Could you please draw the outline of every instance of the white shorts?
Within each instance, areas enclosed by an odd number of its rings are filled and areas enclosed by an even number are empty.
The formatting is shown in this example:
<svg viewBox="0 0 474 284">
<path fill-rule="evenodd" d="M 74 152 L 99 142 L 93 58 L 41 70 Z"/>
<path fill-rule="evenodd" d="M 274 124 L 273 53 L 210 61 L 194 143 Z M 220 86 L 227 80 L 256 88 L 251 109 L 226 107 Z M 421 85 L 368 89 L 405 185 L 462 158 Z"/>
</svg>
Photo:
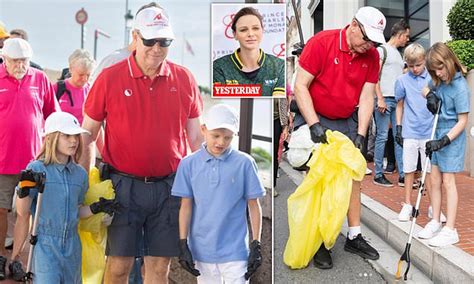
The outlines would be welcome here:
<svg viewBox="0 0 474 284">
<path fill-rule="evenodd" d="M 423 171 L 425 166 L 426 160 L 425 147 L 426 143 L 430 139 L 403 139 L 403 169 L 405 173 L 411 173 L 417 171 L 418 157 L 418 153 L 420 154 L 422 169 Z M 430 173 L 431 171 L 431 165 L 429 162 L 428 165 L 427 172 Z"/>
<path fill-rule="evenodd" d="M 197 283 L 200 284 L 244 284 L 249 282 L 245 280 L 245 274 L 247 271 L 247 261 L 236 261 L 224 263 L 207 263 L 195 261 L 195 267 L 199 270 L 201 275 L 197 277 Z"/>
</svg>

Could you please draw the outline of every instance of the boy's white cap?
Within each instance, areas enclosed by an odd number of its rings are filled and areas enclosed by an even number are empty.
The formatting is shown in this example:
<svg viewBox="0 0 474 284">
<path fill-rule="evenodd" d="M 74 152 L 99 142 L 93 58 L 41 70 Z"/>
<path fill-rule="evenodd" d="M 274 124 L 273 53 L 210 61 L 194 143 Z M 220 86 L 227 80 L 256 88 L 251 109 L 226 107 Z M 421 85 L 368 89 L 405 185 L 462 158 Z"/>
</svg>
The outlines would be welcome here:
<svg viewBox="0 0 474 284">
<path fill-rule="evenodd" d="M 33 54 L 30 44 L 27 41 L 20 38 L 10 38 L 6 40 L 5 39 L 2 53 L 3 55 L 13 59 L 26 58 L 31 58 Z"/>
<path fill-rule="evenodd" d="M 45 135 L 59 131 L 60 132 L 69 135 L 74 135 L 84 133 L 91 133 L 85 129 L 81 128 L 79 122 L 72 114 L 65 112 L 55 112 L 48 116 L 45 122 L 45 131 L 44 135 Z"/>
<path fill-rule="evenodd" d="M 384 15 L 377 9 L 373 7 L 368 6 L 362 7 L 356 12 L 355 18 L 362 24 L 366 34 L 369 39 L 375 42 L 377 42 L 382 44 L 386 43 L 384 35 L 384 31 L 386 24 L 386 19 Z"/>
<path fill-rule="evenodd" d="M 225 104 L 218 104 L 211 107 L 208 111 L 205 120 L 206 129 L 211 130 L 223 128 L 231 130 L 233 133 L 237 133 L 239 128 L 239 117 L 237 111 L 233 108 Z"/>
<path fill-rule="evenodd" d="M 136 16 L 134 23 L 134 29 L 139 30 L 141 35 L 145 39 L 153 39 L 158 38 L 175 39 L 175 38 L 167 13 L 161 8 L 155 7 L 152 7 L 141 10 Z"/>
</svg>

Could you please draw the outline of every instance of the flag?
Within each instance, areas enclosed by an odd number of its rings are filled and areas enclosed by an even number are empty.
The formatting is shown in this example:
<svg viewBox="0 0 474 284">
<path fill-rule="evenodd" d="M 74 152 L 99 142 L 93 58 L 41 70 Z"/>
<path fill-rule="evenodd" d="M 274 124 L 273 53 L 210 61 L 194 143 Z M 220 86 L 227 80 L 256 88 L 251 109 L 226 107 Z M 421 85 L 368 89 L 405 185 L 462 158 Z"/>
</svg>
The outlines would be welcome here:
<svg viewBox="0 0 474 284">
<path fill-rule="evenodd" d="M 195 55 L 193 50 L 190 44 L 186 38 L 185 40 L 185 44 L 187 52 L 188 52 L 192 55 L 194 56 Z"/>
</svg>

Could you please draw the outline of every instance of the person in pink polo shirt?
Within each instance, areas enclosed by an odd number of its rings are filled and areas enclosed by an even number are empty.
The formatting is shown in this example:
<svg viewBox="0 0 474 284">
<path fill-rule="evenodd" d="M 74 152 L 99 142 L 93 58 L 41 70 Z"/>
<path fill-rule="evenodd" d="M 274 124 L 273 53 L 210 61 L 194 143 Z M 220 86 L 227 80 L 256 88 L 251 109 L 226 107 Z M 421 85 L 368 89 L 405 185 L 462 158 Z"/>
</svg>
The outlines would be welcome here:
<svg viewBox="0 0 474 284">
<path fill-rule="evenodd" d="M 93 71 L 95 65 L 95 61 L 92 56 L 87 50 L 81 49 L 76 49 L 69 57 L 69 71 L 71 76 L 63 81 L 59 81 L 53 86 L 62 111 L 70 113 L 76 117 L 81 124 L 83 120 L 83 107 L 85 100 L 90 88 L 90 85 L 88 81 L 92 71 Z M 58 94 L 58 85 L 63 84 L 64 91 Z"/>
<path fill-rule="evenodd" d="M 103 161 L 107 164 L 103 168 L 102 177 L 110 176 L 117 199 L 125 208 L 115 215 L 108 229 L 106 252 L 107 262 L 103 283 L 126 283 L 136 256 L 144 256 L 145 272 L 144 283 L 167 283 L 170 259 L 179 255 L 179 241 L 178 218 L 180 198 L 171 196 L 171 188 L 179 162 L 187 153 L 187 147 L 194 151 L 199 149 L 203 140 L 200 130 L 200 118 L 202 111 L 202 99 L 196 82 L 189 70 L 166 59 L 170 45 L 175 37 L 167 13 L 160 7 L 150 7 L 139 11 L 135 18 L 133 36 L 136 41 L 136 49 L 128 58 L 103 70 L 96 79 L 85 102 L 83 127 L 92 133 L 84 136 L 84 158 L 80 163 L 88 169 L 94 160 L 93 145 L 103 121 L 105 120 L 105 142 L 102 152 Z"/>
<path fill-rule="evenodd" d="M 315 35 L 308 41 L 299 59 L 299 66 L 295 84 L 295 94 L 297 103 L 305 122 L 309 125 L 312 139 L 314 143 L 327 143 L 326 129 L 336 130 L 348 136 L 362 152 L 364 142 L 374 105 L 375 86 L 378 80 L 379 64 L 379 56 L 374 46 L 386 43 L 383 32 L 386 24 L 386 19 L 380 11 L 372 7 L 361 7 L 348 26 L 338 30 L 326 30 Z M 344 249 L 368 259 L 374 260 L 379 258 L 378 252 L 366 242 L 361 233 L 360 222 L 360 182 L 354 182 L 348 213 L 349 230 Z M 315 266 L 321 269 L 328 269 L 333 267 L 332 258 L 323 243 L 313 258 Z M 301 126 L 295 122 L 295 128 Z"/>
<path fill-rule="evenodd" d="M 5 279 L 6 252 L 3 245 L 5 241 L 7 229 L 7 213 L 11 208 L 14 189 L 19 180 L 19 174 L 36 155 L 40 149 L 42 143 L 41 136 L 44 121 L 51 113 L 61 110 L 55 97 L 53 87 L 44 72 L 30 67 L 29 62 L 32 55 L 32 50 L 28 42 L 19 38 L 12 38 L 5 41 L 3 51 L 4 63 L 0 65 L 0 199 L 0 280 Z"/>
</svg>

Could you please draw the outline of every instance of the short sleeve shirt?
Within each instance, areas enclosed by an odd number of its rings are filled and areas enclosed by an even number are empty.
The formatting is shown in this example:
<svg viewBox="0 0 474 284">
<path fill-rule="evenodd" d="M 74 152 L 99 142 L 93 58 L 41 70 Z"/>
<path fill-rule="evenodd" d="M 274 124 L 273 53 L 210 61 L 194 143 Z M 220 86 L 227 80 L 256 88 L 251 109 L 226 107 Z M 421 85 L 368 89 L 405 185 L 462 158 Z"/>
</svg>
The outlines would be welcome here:
<svg viewBox="0 0 474 284">
<path fill-rule="evenodd" d="M 165 176 L 176 171 L 179 162 L 186 154 L 186 139 L 185 128 L 189 119 L 198 118 L 202 111 L 202 99 L 196 82 L 189 70 L 166 60 L 162 63 L 159 72 L 154 79 L 144 75 L 137 64 L 133 53 L 129 58 L 103 70 L 94 83 L 85 103 L 84 111 L 92 119 L 98 121 L 106 120 L 105 133 L 105 143 L 102 155 L 104 161 L 110 164 L 119 171 L 138 176 Z"/>
<path fill-rule="evenodd" d="M 0 64 L 0 174 L 19 174 L 36 155 L 39 151 L 42 143 L 42 139 L 43 125 L 46 118 L 53 112 L 61 110 L 55 97 L 53 87 L 44 72 L 30 67 L 25 75 L 20 81 L 8 74 L 4 64 Z"/>
<path fill-rule="evenodd" d="M 215 157 L 208 153 L 204 145 L 200 150 L 185 158 L 180 164 L 172 189 L 172 195 L 193 199 L 193 207 L 189 238 L 189 244 L 195 260 L 210 263 L 223 263 L 233 261 L 248 260 L 248 234 L 246 212 L 248 199 L 255 199 L 265 195 L 265 190 L 257 174 L 257 167 L 253 158 L 245 153 L 228 148 L 220 157 Z"/>
<path fill-rule="evenodd" d="M 300 67 L 315 77 L 308 88 L 312 99 L 314 108 L 317 113 L 331 119 L 344 119 L 350 117 L 359 103 L 360 94 L 365 83 L 377 83 L 378 79 L 379 65 L 379 56 L 375 48 L 371 48 L 365 54 L 357 54 L 350 52 L 346 39 L 346 28 L 339 30 L 329 30 L 320 32 L 314 36 L 309 40 L 304 48 L 299 60 Z"/>
</svg>

